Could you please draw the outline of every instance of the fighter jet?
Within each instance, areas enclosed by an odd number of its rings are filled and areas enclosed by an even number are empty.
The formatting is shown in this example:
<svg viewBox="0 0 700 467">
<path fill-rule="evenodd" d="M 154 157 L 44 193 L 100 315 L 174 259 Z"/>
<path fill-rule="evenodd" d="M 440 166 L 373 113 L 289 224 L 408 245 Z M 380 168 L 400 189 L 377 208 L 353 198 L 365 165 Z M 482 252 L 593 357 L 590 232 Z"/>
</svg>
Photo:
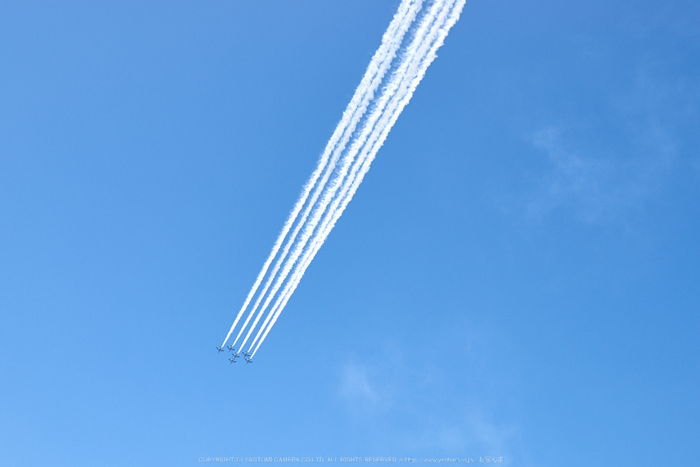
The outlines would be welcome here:
<svg viewBox="0 0 700 467">
<path fill-rule="evenodd" d="M 235 363 L 236 361 L 236 356 L 235 356 L 231 358 L 230 361 L 231 363 Z"/>
<path fill-rule="evenodd" d="M 252 358 L 250 357 L 246 357 L 246 360 L 247 364 L 252 363 Z"/>
<path fill-rule="evenodd" d="M 220 346 L 218 347 L 215 348 L 219 351 L 217 352 L 222 352 L 223 350 L 222 346 Z"/>
<path fill-rule="evenodd" d="M 246 358 L 251 356 L 250 355 L 248 352 L 244 351 L 243 354 Z"/>
<path fill-rule="evenodd" d="M 228 348 L 228 350 L 234 352 L 235 354 L 235 347 L 234 349 L 233 345 L 229 345 Z"/>
</svg>

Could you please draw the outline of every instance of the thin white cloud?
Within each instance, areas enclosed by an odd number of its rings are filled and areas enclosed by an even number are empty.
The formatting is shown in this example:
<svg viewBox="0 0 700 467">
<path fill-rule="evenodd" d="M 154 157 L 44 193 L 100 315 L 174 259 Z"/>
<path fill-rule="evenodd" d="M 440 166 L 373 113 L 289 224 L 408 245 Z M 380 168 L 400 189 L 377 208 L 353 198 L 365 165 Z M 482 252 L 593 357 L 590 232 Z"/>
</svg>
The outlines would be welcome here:
<svg viewBox="0 0 700 467">
<path fill-rule="evenodd" d="M 397 343 L 385 343 L 377 353 L 366 356 L 361 362 L 352 357 L 340 367 L 338 374 L 337 393 L 347 415 L 350 426 L 369 439 L 370 447 L 428 456 L 432 453 L 448 456 L 504 456 L 506 465 L 522 452 L 520 430 L 514 421 L 496 420 L 493 412 L 494 393 L 490 388 L 495 385 L 503 387 L 501 378 L 511 370 L 500 368 L 488 357 L 496 347 L 502 349 L 506 346 L 494 331 L 459 320 L 440 332 L 442 341 L 432 346 L 430 351 L 420 353 L 427 358 L 415 359 L 416 350 L 409 350 Z M 452 356 L 461 363 L 457 374 L 443 369 L 440 358 L 431 358 L 433 352 Z M 506 378 L 512 382 L 514 378 L 510 375 Z"/>
<path fill-rule="evenodd" d="M 600 109 L 613 117 L 609 120 L 587 121 L 562 118 L 562 122 L 542 127 L 527 137 L 535 152 L 535 157 L 544 157 L 547 163 L 534 179 L 531 192 L 525 195 L 525 212 L 532 217 L 539 218 L 559 208 L 567 209 L 582 221 L 591 222 L 614 219 L 643 206 L 644 202 L 660 193 L 672 180 L 676 171 L 694 167 L 698 164 L 698 140 L 691 128 L 700 124 L 700 86 L 682 78 L 671 80 L 652 79 L 650 70 L 639 71 L 629 93 L 612 98 L 609 109 Z"/>
<path fill-rule="evenodd" d="M 615 179 L 619 174 L 619 168 L 613 160 L 592 157 L 569 148 L 563 138 L 561 129 L 552 126 L 541 129 L 532 135 L 531 141 L 535 149 L 545 156 L 549 163 L 549 169 L 542 175 L 535 192 L 528 201 L 526 209 L 529 216 L 541 216 L 558 207 L 566 206 L 576 209 L 578 216 L 588 221 L 593 221 L 605 216 L 610 216 L 627 203 L 630 195 L 628 189 L 616 184 Z"/>
<path fill-rule="evenodd" d="M 448 421 L 423 431 L 419 437 L 410 440 L 410 444 L 426 451 L 437 450 L 444 452 L 460 452 L 474 456 L 481 456 L 504 457 L 503 465 L 511 464 L 520 447 L 519 445 L 521 437 L 520 429 L 514 424 L 503 424 L 493 421 L 491 417 L 482 413 L 478 409 L 469 413 L 461 414 L 453 420 Z"/>
<path fill-rule="evenodd" d="M 362 400 L 374 403 L 379 402 L 379 397 L 377 388 L 373 387 L 368 374 L 368 370 L 366 366 L 353 363 L 349 363 L 343 366 L 339 392 L 342 397 L 349 400 Z"/>
</svg>

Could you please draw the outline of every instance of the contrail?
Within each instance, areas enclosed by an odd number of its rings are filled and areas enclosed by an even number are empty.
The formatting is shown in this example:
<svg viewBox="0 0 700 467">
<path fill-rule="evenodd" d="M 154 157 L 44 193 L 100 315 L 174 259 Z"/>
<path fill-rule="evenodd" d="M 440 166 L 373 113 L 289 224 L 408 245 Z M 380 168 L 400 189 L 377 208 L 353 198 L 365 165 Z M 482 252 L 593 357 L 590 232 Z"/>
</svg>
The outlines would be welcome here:
<svg viewBox="0 0 700 467">
<path fill-rule="evenodd" d="M 398 87 L 411 73 L 407 71 L 410 66 L 433 39 L 426 39 L 426 35 L 432 31 L 434 21 L 444 19 L 444 14 L 438 18 L 439 12 L 447 12 L 444 2 L 435 2 L 420 21 L 412 40 L 402 57 L 400 63 L 389 82 L 385 87 L 359 135 L 355 137 L 350 151 L 346 156 L 339 174 L 335 179 L 336 185 L 342 180 L 359 149 L 372 133 L 376 122 L 381 116 L 388 102 L 394 95 Z M 310 230 L 307 236 L 300 241 L 281 276 L 273 289 L 272 296 L 277 290 L 303 249 L 311 233 Z M 297 269 L 270 312 L 267 317 L 256 337 L 255 342 L 269 321 L 275 309 L 284 298 L 285 292 L 294 280 L 294 276 L 302 274 L 306 268 L 297 266 Z M 314 217 L 307 228 L 312 230 L 320 219 L 326 207 L 335 193 L 335 190 L 330 190 L 325 195 L 322 203 L 317 210 Z M 261 312 L 265 309 L 270 300 L 269 297 Z M 316 232 L 323 232 L 323 227 Z M 338 206 L 336 201 L 333 206 Z"/>
<path fill-rule="evenodd" d="M 331 162 L 320 184 L 315 188 L 313 196 L 293 234 L 288 242 L 283 254 L 277 262 L 274 269 L 246 321 L 238 334 L 236 341 L 246 327 L 273 280 L 277 277 L 277 272 L 281 264 L 288 264 L 283 262 L 301 227 L 306 226 L 300 242 L 306 243 L 308 225 L 305 220 L 314 207 L 318 197 L 323 191 L 328 180 L 334 169 L 338 159 L 342 153 L 356 126 L 360 120 L 372 98 L 375 90 L 380 85 L 384 75 L 389 69 L 402 40 L 404 35 L 420 9 L 423 0 L 412 4 L 403 22 L 399 22 L 398 35 L 390 44 L 389 54 L 384 56 L 384 60 L 380 67 L 380 73 L 376 74 L 370 86 L 370 91 L 362 103 L 361 112 L 356 113 L 357 118 L 352 121 L 352 127 L 348 128 L 341 144 L 334 148 Z M 240 347 L 243 347 L 247 341 L 267 306 L 270 297 L 274 296 L 279 287 L 279 278 L 276 282 L 271 293 L 268 297 Z M 284 267 L 282 275 L 282 280 L 287 276 L 288 268 Z M 292 265 L 298 255 L 292 255 Z"/>
<path fill-rule="evenodd" d="M 272 261 L 277 254 L 283 242 L 321 174 L 325 170 L 330 154 L 342 138 L 341 146 L 344 147 L 359 121 L 366 110 L 368 104 L 391 64 L 407 30 L 422 6 L 423 0 L 403 0 L 382 39 L 382 43 L 370 62 L 363 78 L 326 147 L 311 177 L 304 187 L 301 195 L 284 225 L 270 253 L 244 303 L 237 315 L 222 345 L 225 345 L 257 290 Z M 289 248 L 286 248 L 278 263 L 283 260 Z M 291 245 L 298 230 L 297 228 L 289 243 Z M 299 226 L 303 225 L 307 214 L 306 212 Z M 308 205 L 313 206 L 315 198 Z M 277 267 L 270 277 L 275 275 Z M 326 178 L 321 186 L 325 185 Z M 242 329 L 247 325 L 248 319 Z"/>
<path fill-rule="evenodd" d="M 433 26 L 427 39 L 423 41 L 414 57 L 406 58 L 404 63 L 411 61 L 414 65 L 411 71 L 416 70 L 415 72 L 405 72 L 397 86 L 404 85 L 405 91 L 397 93 L 392 100 L 393 105 L 382 114 L 376 130 L 372 133 L 374 137 L 357 160 L 339 197 L 334 201 L 333 205 L 324 218 L 324 222 L 297 267 L 268 316 L 267 322 L 274 312 L 274 317 L 266 328 L 264 323 L 261 329 L 266 329 L 252 355 L 256 353 L 298 284 L 306 269 L 341 215 L 362 181 L 379 149 L 383 144 L 389 132 L 403 109 L 407 105 L 429 66 L 435 58 L 437 50 L 443 45 L 445 38 L 458 19 L 465 4 L 465 0 L 436 2 L 432 8 L 443 6 L 438 18 Z M 419 43 L 414 40 L 412 45 Z M 414 59 L 418 57 L 418 64 Z M 354 175 L 354 181 L 350 181 Z"/>
</svg>

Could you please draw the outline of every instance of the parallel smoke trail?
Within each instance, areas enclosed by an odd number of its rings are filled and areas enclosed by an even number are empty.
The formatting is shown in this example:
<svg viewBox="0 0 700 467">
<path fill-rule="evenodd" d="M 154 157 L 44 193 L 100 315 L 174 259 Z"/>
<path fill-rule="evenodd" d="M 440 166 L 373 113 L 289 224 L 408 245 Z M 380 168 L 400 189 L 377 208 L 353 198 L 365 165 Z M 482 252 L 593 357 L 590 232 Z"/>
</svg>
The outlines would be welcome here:
<svg viewBox="0 0 700 467">
<path fill-rule="evenodd" d="M 350 151 L 345 157 L 339 174 L 334 181 L 339 184 L 345 176 L 349 167 L 358 151 L 375 131 L 375 125 L 378 119 L 383 115 L 385 107 L 395 94 L 402 83 L 409 77 L 415 74 L 415 65 L 425 53 L 428 46 L 434 39 L 435 33 L 440 23 L 434 26 L 434 21 L 443 21 L 448 10 L 443 2 L 435 2 L 426 14 L 420 21 L 413 38 L 402 57 L 399 65 L 384 89 L 360 133 L 355 137 Z M 255 343 L 273 315 L 296 276 L 304 273 L 297 264 L 296 270 L 265 320 L 251 346 Z M 281 277 L 273 290 L 273 296 L 296 261 L 312 232 L 309 232 L 305 239 L 298 244 Z M 325 202 L 319 207 L 310 223 L 312 230 L 318 222 L 323 214 L 326 207 L 335 194 L 336 185 L 334 190 L 328 192 L 324 197 Z M 334 211 L 338 201 L 335 201 L 330 211 Z M 318 236 L 318 232 L 323 232 L 323 228 L 319 228 L 314 237 Z M 261 311 L 265 309 L 270 300 L 269 298 Z M 357 161 L 355 167 L 359 166 Z M 356 167 L 353 172 L 357 171 Z M 300 264 L 304 263 L 303 259 Z"/>
<path fill-rule="evenodd" d="M 466 0 L 459 0 L 451 11 L 446 23 L 436 31 L 439 36 L 431 48 L 418 74 L 411 84 L 410 89 L 402 97 L 398 107 L 393 113 L 384 127 L 381 135 L 374 145 L 369 155 L 363 163 L 362 168 L 349 193 L 345 190 L 340 196 L 343 200 L 341 207 L 333 212 L 331 223 L 324 222 L 324 226 L 321 230 L 322 234 L 315 238 L 313 244 L 300 263 L 299 270 L 290 281 L 281 295 L 285 297 L 280 305 L 279 301 L 272 310 L 277 312 L 254 351 L 253 356 L 259 348 L 295 289 L 306 269 L 352 198 L 367 171 L 378 150 L 382 145 L 394 123 L 405 106 L 409 101 L 417 86 L 423 77 L 425 72 L 436 56 L 436 51 L 442 44 L 449 31 L 458 19 Z M 360 164 L 358 160 L 356 167 Z"/>
<path fill-rule="evenodd" d="M 364 76 L 342 118 L 327 145 L 311 177 L 304 187 L 302 193 L 284 225 L 282 230 L 245 301 L 237 315 L 222 345 L 225 345 L 257 290 L 273 259 L 277 254 L 285 238 L 315 185 L 320 175 L 326 167 L 330 153 L 338 144 L 338 140 L 345 136 L 341 144 L 343 148 L 365 111 L 369 102 L 390 66 L 406 32 L 422 5 L 422 0 L 403 0 L 382 39 L 382 43 L 370 62 Z M 284 259 L 289 248 L 285 248 L 285 252 L 280 261 Z M 298 225 L 303 225 L 307 212 L 304 218 Z M 297 229 L 289 244 L 293 242 Z M 314 205 L 315 199 L 308 204 Z M 242 329 L 247 325 L 248 319 Z M 270 276 L 274 276 L 276 270 Z M 329 173 L 334 169 L 330 168 Z"/>
<path fill-rule="evenodd" d="M 383 61 L 380 65 L 380 72 L 376 74 L 370 86 L 370 92 L 366 93 L 366 97 L 362 104 L 361 111 L 353 122 L 342 141 L 333 151 L 332 161 L 321 182 L 315 189 L 314 194 L 284 251 L 282 256 L 276 265 L 254 307 L 240 331 L 236 341 L 248 324 L 273 279 L 277 279 L 271 293 L 258 314 L 241 345 L 243 347 L 258 323 L 267 305 L 278 289 L 280 282 L 277 273 L 280 265 L 284 264 L 282 281 L 287 274 L 289 261 L 294 262 L 298 256 L 293 254 L 292 259 L 284 263 L 283 262 L 301 227 L 305 227 L 300 242 L 305 243 L 308 236 L 309 225 L 313 223 L 313 217 L 310 223 L 305 222 L 312 209 L 318 209 L 315 204 L 319 195 L 324 192 L 326 184 L 335 167 L 338 159 L 344 150 L 346 145 L 369 104 L 374 96 L 374 92 L 380 85 L 384 75 L 389 69 L 404 36 L 421 7 L 422 0 L 412 3 L 407 15 L 404 16 L 403 20 L 399 25 L 398 31 L 393 38 L 389 53 L 384 55 Z M 326 203 L 326 195 L 320 203 Z M 334 180 L 330 184 L 333 186 Z"/>
<path fill-rule="evenodd" d="M 379 133 L 375 132 L 376 137 L 370 147 L 369 151 L 364 151 L 362 156 L 358 159 L 348 180 L 350 180 L 361 164 L 361 168 L 352 183 L 346 183 L 341 194 L 334 204 L 319 231 L 319 235 L 315 236 L 309 248 L 300 262 L 270 314 L 274 313 L 274 317 L 266 329 L 264 324 L 265 331 L 252 355 L 256 353 L 296 288 L 303 274 L 352 198 L 368 170 L 377 152 L 384 142 L 389 132 L 403 109 L 407 105 L 429 66 L 436 57 L 437 49 L 443 45 L 445 38 L 458 19 L 465 4 L 465 0 L 458 0 L 451 6 L 452 1 L 445 3 L 446 8 L 441 12 L 440 17 L 431 31 L 430 39 L 425 41 L 426 47 L 422 47 L 420 51 L 428 50 L 424 52 L 418 52 L 416 56 L 421 57 L 417 72 L 410 81 L 404 93 L 399 93 L 393 101 L 393 106 L 382 117 L 383 124 L 378 125 Z M 336 202 L 342 200 L 339 208 Z"/>
</svg>

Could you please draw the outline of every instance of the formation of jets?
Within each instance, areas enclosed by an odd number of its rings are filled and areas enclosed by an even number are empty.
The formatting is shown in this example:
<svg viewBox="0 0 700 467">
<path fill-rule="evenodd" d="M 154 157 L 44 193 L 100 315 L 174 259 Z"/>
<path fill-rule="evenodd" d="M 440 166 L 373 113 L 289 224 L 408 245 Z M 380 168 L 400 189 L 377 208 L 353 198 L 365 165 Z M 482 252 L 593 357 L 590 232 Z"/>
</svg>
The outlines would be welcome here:
<svg viewBox="0 0 700 467">
<path fill-rule="evenodd" d="M 233 352 L 233 356 L 229 359 L 230 363 L 235 363 L 237 358 L 239 357 L 240 353 L 236 351 L 232 344 L 227 347 L 229 351 Z M 244 351 L 243 354 L 246 361 L 246 363 L 252 363 L 252 358 L 250 354 L 250 353 Z M 216 348 L 218 352 L 222 352 L 224 347 L 220 346 L 218 347 L 216 347 Z"/>
</svg>

